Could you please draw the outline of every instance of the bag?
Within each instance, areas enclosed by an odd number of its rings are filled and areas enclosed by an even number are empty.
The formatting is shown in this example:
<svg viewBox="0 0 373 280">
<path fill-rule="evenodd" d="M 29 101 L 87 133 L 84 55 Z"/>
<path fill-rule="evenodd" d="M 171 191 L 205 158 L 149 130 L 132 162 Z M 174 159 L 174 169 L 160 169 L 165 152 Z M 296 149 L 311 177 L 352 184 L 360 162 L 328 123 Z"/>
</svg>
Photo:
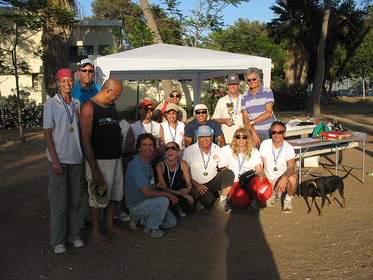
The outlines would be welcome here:
<svg viewBox="0 0 373 280">
<path fill-rule="evenodd" d="M 251 180 L 256 176 L 257 176 L 255 172 L 255 170 L 250 170 L 240 175 L 239 176 L 239 183 L 242 185 L 240 186 L 245 186 L 250 183 Z"/>
<path fill-rule="evenodd" d="M 322 132 L 326 132 L 331 130 L 330 129 L 324 122 L 320 122 L 315 128 L 313 132 L 312 137 L 320 136 Z"/>
<path fill-rule="evenodd" d="M 272 192 L 272 187 L 268 179 L 264 177 L 262 181 L 261 182 L 259 177 L 255 176 L 250 182 L 247 188 L 251 193 L 256 194 L 258 202 L 259 201 L 266 201 L 271 197 L 273 190 Z"/>
</svg>

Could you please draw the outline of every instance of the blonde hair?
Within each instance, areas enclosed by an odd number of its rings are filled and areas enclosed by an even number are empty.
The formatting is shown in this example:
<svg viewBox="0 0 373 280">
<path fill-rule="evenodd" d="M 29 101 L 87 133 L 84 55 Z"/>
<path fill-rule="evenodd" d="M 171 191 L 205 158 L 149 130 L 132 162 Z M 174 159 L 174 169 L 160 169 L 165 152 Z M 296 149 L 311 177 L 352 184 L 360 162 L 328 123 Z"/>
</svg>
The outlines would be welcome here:
<svg viewBox="0 0 373 280">
<path fill-rule="evenodd" d="M 237 146 L 237 142 L 236 135 L 246 135 L 247 137 L 246 145 L 245 150 L 247 153 L 246 159 L 249 160 L 251 157 L 252 151 L 254 147 L 255 149 L 255 145 L 254 143 L 250 132 L 245 128 L 240 128 L 235 131 L 230 147 L 232 149 L 233 155 L 234 158 L 238 158 Z"/>
</svg>

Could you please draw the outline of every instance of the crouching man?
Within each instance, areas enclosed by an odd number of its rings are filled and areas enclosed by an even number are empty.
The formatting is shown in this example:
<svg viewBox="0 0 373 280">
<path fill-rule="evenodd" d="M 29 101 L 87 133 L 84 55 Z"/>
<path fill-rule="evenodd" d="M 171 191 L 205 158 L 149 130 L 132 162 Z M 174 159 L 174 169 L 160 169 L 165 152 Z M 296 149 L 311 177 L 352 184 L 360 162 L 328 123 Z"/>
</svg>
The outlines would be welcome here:
<svg viewBox="0 0 373 280">
<path fill-rule="evenodd" d="M 165 233 L 160 228 L 170 228 L 176 225 L 177 220 L 169 209 L 169 200 L 173 205 L 178 202 L 178 198 L 174 195 L 170 193 L 157 190 L 167 186 L 163 183 L 155 184 L 153 169 L 150 161 L 155 151 L 156 141 L 153 135 L 148 133 L 144 133 L 139 135 L 136 142 L 136 148 L 139 152 L 130 163 L 126 171 L 125 182 L 125 202 L 131 213 L 130 227 L 134 230 L 140 230 L 140 225 L 145 224 L 144 232 L 156 238 L 162 237 Z"/>
</svg>

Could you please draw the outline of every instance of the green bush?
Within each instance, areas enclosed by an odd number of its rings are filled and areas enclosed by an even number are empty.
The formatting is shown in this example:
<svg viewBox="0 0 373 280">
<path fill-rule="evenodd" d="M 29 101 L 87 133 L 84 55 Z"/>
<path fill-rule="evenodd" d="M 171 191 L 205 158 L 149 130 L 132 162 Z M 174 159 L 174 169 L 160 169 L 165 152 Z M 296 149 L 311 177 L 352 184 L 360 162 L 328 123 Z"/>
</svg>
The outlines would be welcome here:
<svg viewBox="0 0 373 280">
<path fill-rule="evenodd" d="M 271 88 L 274 94 L 275 103 L 274 108 L 278 111 L 287 111 L 306 110 L 308 103 L 307 91 L 307 87 L 299 84 L 289 84 L 287 79 L 281 75 L 279 76 L 274 76 L 271 82 Z"/>
<path fill-rule="evenodd" d="M 30 93 L 21 91 L 20 96 L 20 104 L 21 110 L 22 126 L 26 128 L 31 127 L 38 127 L 42 125 L 43 121 L 43 105 L 41 104 L 37 105 L 35 100 L 29 99 Z M 4 115 L 5 123 L 5 128 L 17 127 L 19 124 L 18 119 L 18 115 L 17 96 L 15 94 L 5 97 L 1 97 Z M 3 124 L 0 122 L 0 128 L 3 128 Z"/>
</svg>

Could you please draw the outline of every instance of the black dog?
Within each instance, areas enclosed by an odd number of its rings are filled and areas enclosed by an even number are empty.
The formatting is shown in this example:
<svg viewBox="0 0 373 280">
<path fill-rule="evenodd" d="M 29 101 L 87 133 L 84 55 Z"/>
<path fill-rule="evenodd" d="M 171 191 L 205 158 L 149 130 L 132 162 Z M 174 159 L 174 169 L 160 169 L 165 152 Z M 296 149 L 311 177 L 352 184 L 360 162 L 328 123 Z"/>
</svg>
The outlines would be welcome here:
<svg viewBox="0 0 373 280">
<path fill-rule="evenodd" d="M 308 213 L 311 213 L 315 204 L 315 197 L 322 197 L 322 205 L 319 213 L 320 217 L 323 213 L 323 209 L 325 204 L 326 198 L 330 202 L 326 195 L 330 195 L 332 198 L 331 206 L 334 202 L 334 198 L 333 193 L 337 190 L 339 190 L 340 195 L 342 199 L 343 204 L 342 205 L 343 209 L 345 207 L 344 190 L 344 184 L 342 178 L 335 176 L 328 177 L 321 177 L 312 181 L 308 184 L 307 191 L 305 198 L 307 205 L 309 209 Z M 312 205 L 310 209 L 307 197 L 312 197 Z"/>
</svg>

